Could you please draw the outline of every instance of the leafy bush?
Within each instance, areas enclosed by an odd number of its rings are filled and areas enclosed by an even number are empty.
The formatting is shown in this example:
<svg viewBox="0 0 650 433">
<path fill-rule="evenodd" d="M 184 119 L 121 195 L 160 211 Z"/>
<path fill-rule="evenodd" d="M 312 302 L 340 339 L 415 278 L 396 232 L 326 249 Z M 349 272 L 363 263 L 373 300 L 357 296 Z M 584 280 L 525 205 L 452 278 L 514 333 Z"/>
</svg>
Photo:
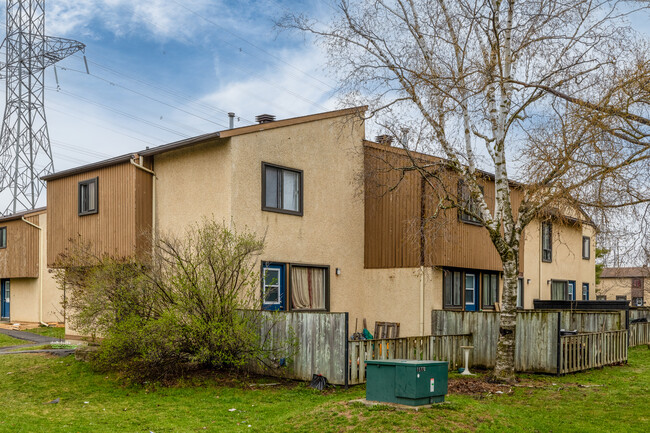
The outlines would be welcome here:
<svg viewBox="0 0 650 433">
<path fill-rule="evenodd" d="M 241 233 L 210 220 L 204 220 L 202 224 L 192 226 L 182 238 L 166 236 L 156 240 L 151 253 L 125 259 L 93 256 L 91 245 L 78 245 L 59 261 L 57 279 L 66 289 L 66 307 L 71 325 L 84 334 L 103 337 L 100 348 L 93 358 L 94 365 L 101 369 L 119 370 L 136 379 L 156 379 L 177 375 L 192 367 L 241 367 L 254 363 L 268 364 L 270 359 L 291 357 L 292 341 L 277 347 L 264 340 L 259 331 L 260 311 L 241 311 L 256 305 L 256 294 L 259 287 L 259 275 L 255 270 L 256 259 L 263 247 L 263 240 L 250 233 Z"/>
</svg>

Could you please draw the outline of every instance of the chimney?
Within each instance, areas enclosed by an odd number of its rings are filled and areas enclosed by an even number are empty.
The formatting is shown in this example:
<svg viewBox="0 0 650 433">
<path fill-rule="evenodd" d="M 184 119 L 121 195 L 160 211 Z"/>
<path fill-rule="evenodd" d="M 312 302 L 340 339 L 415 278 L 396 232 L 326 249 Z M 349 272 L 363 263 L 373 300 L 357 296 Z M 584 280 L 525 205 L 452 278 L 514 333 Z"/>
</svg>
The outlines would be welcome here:
<svg viewBox="0 0 650 433">
<path fill-rule="evenodd" d="M 389 146 L 392 144 L 393 138 L 391 135 L 377 135 L 375 139 L 377 143 L 382 144 Z"/>
<path fill-rule="evenodd" d="M 275 121 L 276 117 L 274 115 L 268 114 L 262 114 L 257 116 L 256 116 L 255 120 L 260 124 L 271 122 Z"/>
<path fill-rule="evenodd" d="M 233 129 L 234 127 L 234 122 L 235 114 L 234 112 L 230 112 L 228 113 L 229 121 L 229 129 Z"/>
</svg>

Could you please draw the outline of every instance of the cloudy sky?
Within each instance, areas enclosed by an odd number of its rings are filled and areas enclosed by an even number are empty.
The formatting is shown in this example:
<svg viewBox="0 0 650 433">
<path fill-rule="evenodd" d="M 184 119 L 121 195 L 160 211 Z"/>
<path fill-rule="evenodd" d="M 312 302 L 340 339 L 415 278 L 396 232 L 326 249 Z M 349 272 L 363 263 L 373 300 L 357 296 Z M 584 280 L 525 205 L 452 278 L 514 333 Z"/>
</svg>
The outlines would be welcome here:
<svg viewBox="0 0 650 433">
<path fill-rule="evenodd" d="M 236 127 L 251 124 L 257 114 L 270 113 L 282 118 L 304 115 L 338 108 L 333 82 L 324 69 L 324 54 L 301 35 L 274 31 L 274 21 L 286 11 L 301 12 L 324 20 L 332 11 L 323 1 L 301 2 L 286 0 L 242 0 L 237 2 L 217 0 L 50 0 L 46 2 L 46 31 L 48 35 L 75 39 L 87 45 L 85 53 L 90 73 L 86 73 L 83 55 L 79 53 L 60 62 L 57 67 L 58 86 L 53 67 L 47 70 L 45 102 L 56 171 L 201 134 L 227 128 L 227 112 L 232 111 L 238 115 Z M 634 24 L 641 29 L 650 27 L 644 18 Z M 4 100 L 4 85 L 0 94 Z"/>
</svg>

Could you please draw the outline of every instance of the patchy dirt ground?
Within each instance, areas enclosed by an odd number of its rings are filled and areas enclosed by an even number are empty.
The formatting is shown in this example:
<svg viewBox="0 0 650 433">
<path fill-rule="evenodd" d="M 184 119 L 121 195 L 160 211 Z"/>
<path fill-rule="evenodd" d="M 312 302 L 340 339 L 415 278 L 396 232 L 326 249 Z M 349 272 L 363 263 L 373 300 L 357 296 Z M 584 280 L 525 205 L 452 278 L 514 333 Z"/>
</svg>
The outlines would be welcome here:
<svg viewBox="0 0 650 433">
<path fill-rule="evenodd" d="M 449 394 L 475 395 L 473 396 L 489 394 L 504 394 L 512 392 L 512 387 L 507 385 L 496 384 L 488 382 L 484 379 L 479 377 L 480 378 L 450 378 L 448 384 L 448 390 Z"/>
</svg>

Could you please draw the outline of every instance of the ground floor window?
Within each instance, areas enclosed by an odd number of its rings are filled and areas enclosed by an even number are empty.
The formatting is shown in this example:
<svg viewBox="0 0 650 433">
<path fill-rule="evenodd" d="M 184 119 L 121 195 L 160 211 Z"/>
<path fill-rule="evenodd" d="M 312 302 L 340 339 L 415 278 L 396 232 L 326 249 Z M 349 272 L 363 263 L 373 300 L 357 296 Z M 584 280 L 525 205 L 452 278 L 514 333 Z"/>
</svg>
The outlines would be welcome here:
<svg viewBox="0 0 650 433">
<path fill-rule="evenodd" d="M 551 300 L 570 300 L 569 293 L 568 281 L 551 280 Z"/>
<path fill-rule="evenodd" d="M 625 295 L 617 295 L 616 298 L 616 300 L 621 300 L 625 301 L 627 300 L 627 296 Z"/>
<path fill-rule="evenodd" d="M 498 302 L 498 282 L 499 278 L 497 273 L 484 273 L 482 278 L 483 308 L 494 308 L 496 302 Z"/>
<path fill-rule="evenodd" d="M 470 311 L 476 311 L 480 309 L 493 309 L 499 300 L 499 282 L 500 278 L 498 273 L 489 271 L 483 271 L 472 269 L 443 269 L 443 306 L 447 309 L 456 309 Z"/>
<path fill-rule="evenodd" d="M 298 311 L 327 311 L 329 307 L 329 267 L 275 262 L 263 262 L 262 267 L 262 310 L 283 311 L 289 310 Z"/>
<path fill-rule="evenodd" d="M 461 276 L 461 272 L 459 271 L 444 270 L 443 275 L 444 306 L 450 308 L 462 308 Z"/>
<path fill-rule="evenodd" d="M 518 278 L 517 283 L 517 308 L 524 308 L 524 289 L 523 278 Z"/>
<path fill-rule="evenodd" d="M 587 283 L 582 283 L 582 300 L 589 300 L 589 284 Z"/>
<path fill-rule="evenodd" d="M 596 298 L 596 300 L 607 300 L 607 296 L 605 295 L 597 295 Z"/>
<path fill-rule="evenodd" d="M 643 299 L 643 297 L 633 297 L 632 300 L 632 305 L 638 307 L 642 307 L 644 302 Z"/>
<path fill-rule="evenodd" d="M 291 266 L 291 300 L 292 310 L 326 310 L 327 275 L 326 268 L 318 267 L 296 266 Z"/>
</svg>

